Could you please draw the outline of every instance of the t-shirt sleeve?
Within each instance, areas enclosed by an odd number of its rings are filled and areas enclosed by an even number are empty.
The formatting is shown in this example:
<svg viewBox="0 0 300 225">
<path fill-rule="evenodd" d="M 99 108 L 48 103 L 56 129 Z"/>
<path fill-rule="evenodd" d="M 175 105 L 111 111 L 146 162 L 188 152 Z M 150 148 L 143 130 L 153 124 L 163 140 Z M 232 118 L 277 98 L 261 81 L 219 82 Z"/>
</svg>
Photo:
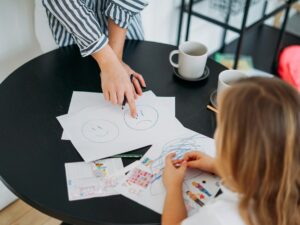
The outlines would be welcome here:
<svg viewBox="0 0 300 225">
<path fill-rule="evenodd" d="M 216 215 L 209 207 L 205 207 L 200 209 L 199 208 L 199 212 L 187 218 L 183 221 L 182 221 L 181 225 L 222 225 L 216 216 Z"/>
</svg>

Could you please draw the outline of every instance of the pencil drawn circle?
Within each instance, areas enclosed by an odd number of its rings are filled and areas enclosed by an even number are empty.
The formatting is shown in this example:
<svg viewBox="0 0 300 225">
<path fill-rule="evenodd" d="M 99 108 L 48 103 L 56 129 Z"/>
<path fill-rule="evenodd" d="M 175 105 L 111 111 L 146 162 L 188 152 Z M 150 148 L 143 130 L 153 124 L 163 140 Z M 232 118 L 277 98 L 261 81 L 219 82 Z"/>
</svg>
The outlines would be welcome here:
<svg viewBox="0 0 300 225">
<path fill-rule="evenodd" d="M 165 157 L 170 153 L 176 153 L 175 159 L 181 159 L 187 152 L 201 150 L 201 151 L 205 150 L 205 145 L 204 147 L 203 141 L 204 137 L 197 134 L 195 135 L 179 138 L 174 139 L 168 142 L 163 146 L 162 151 L 159 157 L 155 159 L 153 163 L 151 164 L 151 168 L 152 170 L 156 170 L 164 167 Z"/>
<path fill-rule="evenodd" d="M 109 142 L 117 138 L 119 134 L 119 130 L 117 126 L 113 123 L 109 121 L 103 120 L 91 120 L 87 122 L 82 126 L 82 133 L 85 138 L 92 142 L 102 143 L 107 142 Z"/>
<path fill-rule="evenodd" d="M 133 119 L 130 113 L 130 110 L 128 109 L 124 111 L 124 120 L 126 125 L 130 128 L 136 130 L 147 130 L 155 126 L 157 122 L 159 117 L 158 113 L 156 109 L 150 106 L 144 105 L 137 105 L 137 117 Z"/>
</svg>

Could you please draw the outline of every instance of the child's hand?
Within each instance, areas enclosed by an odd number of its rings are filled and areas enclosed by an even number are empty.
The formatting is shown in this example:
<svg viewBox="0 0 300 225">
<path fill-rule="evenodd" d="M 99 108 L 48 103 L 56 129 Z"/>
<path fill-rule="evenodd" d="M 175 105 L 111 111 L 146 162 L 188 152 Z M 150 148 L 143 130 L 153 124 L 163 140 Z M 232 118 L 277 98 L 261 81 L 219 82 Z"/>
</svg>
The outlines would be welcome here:
<svg viewBox="0 0 300 225">
<path fill-rule="evenodd" d="M 184 178 L 185 172 L 187 167 L 187 163 L 184 161 L 182 161 L 179 167 L 176 167 L 176 164 L 174 164 L 173 157 L 177 154 L 173 153 L 168 154 L 165 161 L 165 166 L 163 174 L 163 181 L 164 185 L 167 190 L 173 187 L 177 188 L 182 186 L 182 185 Z"/>
<path fill-rule="evenodd" d="M 217 172 L 215 166 L 215 159 L 205 154 L 198 151 L 193 151 L 185 154 L 182 160 L 179 160 L 174 163 L 182 163 L 179 161 L 186 161 L 187 163 L 187 167 L 192 168 L 198 169 L 207 172 L 217 174 Z"/>
</svg>

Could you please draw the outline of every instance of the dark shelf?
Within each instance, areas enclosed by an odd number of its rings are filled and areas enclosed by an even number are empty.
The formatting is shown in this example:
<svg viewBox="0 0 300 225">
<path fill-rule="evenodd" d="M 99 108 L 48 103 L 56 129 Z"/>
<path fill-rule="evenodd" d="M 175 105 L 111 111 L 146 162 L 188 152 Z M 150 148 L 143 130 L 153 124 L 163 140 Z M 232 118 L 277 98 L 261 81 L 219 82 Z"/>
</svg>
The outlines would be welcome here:
<svg viewBox="0 0 300 225">
<path fill-rule="evenodd" d="M 255 68 L 261 70 L 271 73 L 275 73 L 272 69 L 272 62 L 275 55 L 276 44 L 278 39 L 280 30 L 266 25 L 263 25 L 250 30 L 245 33 L 243 45 L 242 50 L 242 55 L 248 55 L 252 56 Z M 281 50 L 286 47 L 292 45 L 300 45 L 300 37 L 290 33 L 285 32 L 282 41 Z M 233 53 L 234 55 L 237 45 L 238 41 L 237 39 L 232 42 L 226 45 L 224 52 L 229 53 Z"/>
<path fill-rule="evenodd" d="M 209 3 L 214 2 L 205 0 L 199 1 L 193 0 L 189 0 L 187 6 L 184 0 L 182 0 L 181 3 L 177 42 L 177 46 L 180 43 L 183 15 L 184 11 L 188 14 L 185 38 L 186 42 L 189 38 L 189 34 L 191 19 L 192 16 L 202 19 L 217 25 L 224 29 L 221 44 L 219 51 L 224 52 L 225 48 L 225 43 L 227 31 L 230 30 L 239 34 L 239 37 L 236 43 L 235 56 L 233 68 L 237 68 L 240 55 L 243 47 L 244 37 L 245 34 L 253 29 L 261 29 L 260 26 L 269 18 L 282 11 L 284 11 L 284 16 L 280 31 L 276 33 L 277 39 L 270 35 L 266 35 L 273 40 L 275 44 L 273 50 L 275 53 L 272 53 L 273 57 L 272 59 L 269 54 L 268 57 L 272 63 L 270 70 L 274 73 L 275 72 L 274 68 L 276 67 L 276 52 L 278 52 L 280 48 L 287 21 L 288 21 L 291 5 L 298 1 L 296 0 L 289 0 L 283 1 L 280 5 L 276 5 L 269 7 L 270 5 L 268 0 L 260 1 L 257 2 L 257 6 L 262 6 L 261 10 L 250 6 L 256 2 L 254 0 L 245 0 L 243 6 L 235 12 L 242 10 L 243 14 L 240 19 L 241 23 L 235 25 L 231 23 L 232 18 L 231 14 L 235 14 L 233 10 L 234 2 L 233 0 L 225 3 L 225 14 L 222 16 L 215 15 L 215 10 L 209 10 Z M 202 7 L 196 8 L 201 5 L 202 3 Z M 261 11 L 261 14 L 256 12 Z M 255 61 L 259 61 L 260 58 Z"/>
</svg>

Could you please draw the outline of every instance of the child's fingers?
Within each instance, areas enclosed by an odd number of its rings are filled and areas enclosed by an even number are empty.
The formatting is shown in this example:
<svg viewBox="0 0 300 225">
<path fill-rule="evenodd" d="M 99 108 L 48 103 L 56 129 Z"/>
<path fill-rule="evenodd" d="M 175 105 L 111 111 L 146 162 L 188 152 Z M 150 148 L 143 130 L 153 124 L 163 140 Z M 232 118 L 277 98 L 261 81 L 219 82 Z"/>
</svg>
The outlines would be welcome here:
<svg viewBox="0 0 300 225">
<path fill-rule="evenodd" d="M 199 168 L 199 161 L 191 161 L 187 162 L 187 167 L 192 168 Z"/>
<path fill-rule="evenodd" d="M 182 159 L 178 160 L 173 160 L 172 162 L 174 167 L 175 166 L 177 168 L 181 166 L 181 165 L 184 160 Z"/>
<path fill-rule="evenodd" d="M 180 164 L 185 160 L 181 159 L 175 159 L 177 160 L 172 160 L 173 164 Z"/>
<path fill-rule="evenodd" d="M 198 153 L 200 152 L 194 151 L 190 151 L 192 152 L 188 152 L 184 155 L 183 159 L 187 161 L 192 160 L 194 160 L 198 158 Z"/>
<path fill-rule="evenodd" d="M 178 170 L 183 173 L 185 173 L 185 172 L 187 168 L 187 162 L 185 161 L 184 160 Z"/>
<path fill-rule="evenodd" d="M 174 157 L 176 154 L 175 153 L 171 153 L 167 155 L 165 160 L 166 164 L 172 164 L 173 165 L 172 161 Z"/>
</svg>

